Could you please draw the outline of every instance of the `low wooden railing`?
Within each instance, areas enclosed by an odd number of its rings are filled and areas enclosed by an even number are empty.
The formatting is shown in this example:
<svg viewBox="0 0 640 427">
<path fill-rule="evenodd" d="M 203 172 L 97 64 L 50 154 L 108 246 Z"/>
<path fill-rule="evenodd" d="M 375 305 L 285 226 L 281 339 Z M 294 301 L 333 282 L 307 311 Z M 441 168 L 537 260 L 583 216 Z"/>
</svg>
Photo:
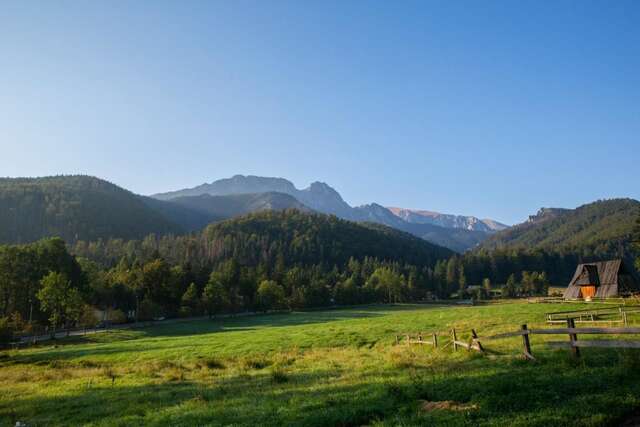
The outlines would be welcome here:
<svg viewBox="0 0 640 427">
<path fill-rule="evenodd" d="M 609 307 L 594 309 L 563 311 L 545 313 L 546 322 L 550 324 L 561 323 L 565 323 L 568 318 L 574 318 L 576 323 L 621 323 L 627 326 L 628 322 L 628 313 L 636 313 L 640 312 L 640 307 L 636 306 L 620 306 L 614 307 Z"/>
<path fill-rule="evenodd" d="M 608 340 L 579 340 L 577 335 L 619 335 L 640 334 L 640 327 L 589 327 L 579 328 L 575 327 L 575 318 L 569 318 L 565 320 L 567 324 L 567 328 L 537 329 L 531 329 L 524 323 L 518 331 L 502 333 L 485 337 L 479 337 L 475 330 L 471 329 L 470 339 L 466 341 L 459 339 L 456 329 L 450 329 L 449 340 L 442 348 L 452 345 L 454 351 L 463 348 L 484 353 L 486 352 L 482 342 L 522 336 L 522 352 L 525 359 L 535 360 L 530 339 L 530 335 L 568 335 L 568 341 L 545 342 L 544 344 L 553 347 L 567 348 L 571 349 L 573 356 L 577 358 L 580 357 L 580 348 L 589 347 L 614 348 L 640 348 L 640 341 L 606 339 Z M 427 344 L 438 348 L 438 336 L 445 335 L 441 333 L 431 332 L 424 333 L 396 335 L 396 343 L 415 344 Z"/>
<path fill-rule="evenodd" d="M 529 329 L 525 323 L 519 331 L 504 333 L 482 338 L 483 341 L 493 340 L 517 336 L 522 336 L 523 342 L 523 353 L 526 358 L 533 359 L 529 335 L 568 335 L 569 340 L 564 342 L 545 342 L 545 344 L 553 347 L 570 348 L 575 358 L 580 356 L 579 348 L 584 347 L 632 348 L 640 348 L 640 341 L 622 340 L 578 340 L 578 335 L 586 334 L 609 335 L 640 334 L 640 328 L 636 327 L 608 328 L 589 327 L 583 328 L 575 328 L 575 319 L 567 318 L 567 328 L 539 329 Z"/>
</svg>

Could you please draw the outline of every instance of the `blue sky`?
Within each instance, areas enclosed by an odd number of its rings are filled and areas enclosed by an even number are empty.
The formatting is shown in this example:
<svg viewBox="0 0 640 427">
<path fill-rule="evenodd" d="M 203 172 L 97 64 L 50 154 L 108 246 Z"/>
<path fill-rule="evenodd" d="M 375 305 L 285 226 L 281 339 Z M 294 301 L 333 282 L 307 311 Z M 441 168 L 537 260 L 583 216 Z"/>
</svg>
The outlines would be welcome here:
<svg viewBox="0 0 640 427">
<path fill-rule="evenodd" d="M 0 6 L 0 176 L 25 176 L 82 173 L 99 176 L 144 195 L 191 186 L 240 173 L 286 177 L 302 188 L 317 179 L 331 184 L 353 205 L 369 202 L 493 218 L 509 223 L 519 222 L 542 206 L 572 207 L 600 198 L 640 196 L 640 1 L 535 1 L 379 1 L 207 1 L 3 2 Z"/>
</svg>

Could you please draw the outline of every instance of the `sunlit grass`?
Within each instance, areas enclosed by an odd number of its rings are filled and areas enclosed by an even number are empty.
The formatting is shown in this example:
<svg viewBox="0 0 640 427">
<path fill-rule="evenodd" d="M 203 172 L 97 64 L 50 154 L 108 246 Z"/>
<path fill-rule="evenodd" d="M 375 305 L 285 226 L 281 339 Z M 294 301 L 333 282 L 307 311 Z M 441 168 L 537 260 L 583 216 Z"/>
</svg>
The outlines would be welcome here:
<svg viewBox="0 0 640 427">
<path fill-rule="evenodd" d="M 441 331 L 446 335 L 453 326 L 463 340 L 474 327 L 481 337 L 518 328 L 522 324 L 544 327 L 544 312 L 579 308 L 575 305 L 553 305 L 517 303 L 467 307 L 394 306 L 269 315 L 163 325 L 141 330 L 113 331 L 26 350 L 4 352 L 0 358 L 0 418 L 5 426 L 20 421 L 33 425 L 359 425 L 416 425 L 441 424 L 466 425 L 601 425 L 613 423 L 640 406 L 640 360 L 636 351 L 584 349 L 582 358 L 574 362 L 567 351 L 550 351 L 542 340 L 563 340 L 567 337 L 532 337 L 535 362 L 522 361 L 520 337 L 487 343 L 491 357 L 463 351 L 453 352 L 445 335 L 440 340 L 440 347 L 395 345 L 396 333 Z M 422 411 L 421 401 L 449 400 L 469 404 L 471 409 Z"/>
</svg>

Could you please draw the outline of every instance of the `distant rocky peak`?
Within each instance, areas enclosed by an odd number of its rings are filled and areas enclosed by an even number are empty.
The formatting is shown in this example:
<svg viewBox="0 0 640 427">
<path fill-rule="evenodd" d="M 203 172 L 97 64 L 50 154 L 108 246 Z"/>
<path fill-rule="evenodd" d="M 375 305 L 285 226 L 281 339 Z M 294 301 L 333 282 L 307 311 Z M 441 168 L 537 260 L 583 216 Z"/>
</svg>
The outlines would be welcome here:
<svg viewBox="0 0 640 427">
<path fill-rule="evenodd" d="M 538 223 L 552 219 L 557 217 L 561 215 L 566 212 L 570 211 L 570 209 L 558 208 L 543 208 L 545 207 L 539 209 L 535 215 L 530 215 L 526 223 Z"/>
<path fill-rule="evenodd" d="M 342 200 L 341 195 L 333 188 L 327 184 L 323 182 L 316 181 L 310 184 L 310 186 L 305 190 L 312 193 L 320 195 L 324 195 L 333 196 Z"/>
<path fill-rule="evenodd" d="M 481 231 L 491 233 L 507 228 L 507 225 L 489 219 L 481 220 L 473 216 L 464 216 L 460 215 L 444 214 L 437 212 L 424 210 L 390 207 L 389 210 L 395 215 L 410 223 L 419 224 L 429 224 L 436 225 L 447 228 L 464 229 L 471 231 Z"/>
</svg>

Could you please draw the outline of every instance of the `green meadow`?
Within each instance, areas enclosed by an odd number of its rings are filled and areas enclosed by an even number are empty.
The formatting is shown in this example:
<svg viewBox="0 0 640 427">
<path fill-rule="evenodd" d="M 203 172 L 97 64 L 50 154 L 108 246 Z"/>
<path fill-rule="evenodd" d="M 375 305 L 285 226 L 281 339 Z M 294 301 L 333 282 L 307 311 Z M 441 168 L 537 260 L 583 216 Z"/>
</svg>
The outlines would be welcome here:
<svg viewBox="0 0 640 427">
<path fill-rule="evenodd" d="M 550 349 L 543 341 L 563 341 L 567 336 L 532 336 L 533 362 L 521 359 L 521 337 L 486 342 L 487 355 L 465 350 L 453 351 L 446 334 L 454 326 L 463 340 L 468 338 L 473 327 L 481 337 L 517 329 L 522 323 L 544 328 L 544 312 L 583 308 L 578 304 L 530 304 L 518 302 L 464 307 L 403 305 L 261 315 L 166 324 L 138 330 L 123 330 L 63 340 L 28 349 L 0 352 L 0 424 L 13 426 L 19 421 L 30 426 L 64 425 L 123 426 L 141 425 L 176 426 L 220 425 L 291 425 L 328 426 L 393 425 L 588 426 L 617 425 L 640 407 L 640 350 L 624 350 L 584 348 L 580 359 L 573 359 L 568 350 Z M 442 331 L 439 348 L 394 343 L 396 333 Z M 441 406 L 427 403 L 451 401 Z"/>
</svg>

